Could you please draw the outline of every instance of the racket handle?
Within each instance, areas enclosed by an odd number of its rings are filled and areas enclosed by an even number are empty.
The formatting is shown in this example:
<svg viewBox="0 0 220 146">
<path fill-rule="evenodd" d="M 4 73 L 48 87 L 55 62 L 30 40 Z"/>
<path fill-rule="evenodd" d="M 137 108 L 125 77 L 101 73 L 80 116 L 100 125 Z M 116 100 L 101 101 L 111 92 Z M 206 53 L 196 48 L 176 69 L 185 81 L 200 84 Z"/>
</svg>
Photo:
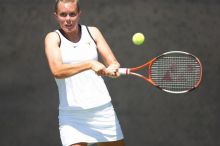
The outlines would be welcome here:
<svg viewBox="0 0 220 146">
<path fill-rule="evenodd" d="M 120 75 L 128 75 L 129 73 L 129 69 L 127 68 L 119 68 L 118 71 Z"/>
</svg>

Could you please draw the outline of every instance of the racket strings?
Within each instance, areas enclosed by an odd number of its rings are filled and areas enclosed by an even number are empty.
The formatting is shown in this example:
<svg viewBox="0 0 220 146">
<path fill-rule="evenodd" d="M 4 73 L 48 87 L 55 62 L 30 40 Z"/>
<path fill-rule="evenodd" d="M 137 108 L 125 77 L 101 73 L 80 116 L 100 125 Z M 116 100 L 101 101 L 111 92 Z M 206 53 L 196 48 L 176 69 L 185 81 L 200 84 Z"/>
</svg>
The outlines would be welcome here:
<svg viewBox="0 0 220 146">
<path fill-rule="evenodd" d="M 175 54 L 171 54 L 171 56 L 163 56 L 159 57 L 152 65 L 151 68 L 151 77 L 154 82 L 161 88 L 167 90 L 176 92 L 185 91 L 189 90 L 195 87 L 195 86 L 200 80 L 201 69 L 200 64 L 197 60 L 197 59 L 192 56 L 183 54 L 179 56 L 175 56 Z"/>
</svg>

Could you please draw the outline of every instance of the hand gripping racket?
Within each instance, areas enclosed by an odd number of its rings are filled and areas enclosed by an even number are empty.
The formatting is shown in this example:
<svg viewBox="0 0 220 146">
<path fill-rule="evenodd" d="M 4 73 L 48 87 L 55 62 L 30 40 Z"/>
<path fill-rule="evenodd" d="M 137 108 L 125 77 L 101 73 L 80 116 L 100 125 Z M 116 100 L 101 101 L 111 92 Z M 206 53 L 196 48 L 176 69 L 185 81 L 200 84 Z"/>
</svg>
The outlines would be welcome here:
<svg viewBox="0 0 220 146">
<path fill-rule="evenodd" d="M 153 85 L 166 92 L 173 93 L 185 93 L 190 91 L 194 89 L 199 86 L 200 83 L 202 78 L 202 67 L 201 63 L 198 58 L 191 54 L 186 52 L 178 51 L 171 51 L 163 54 L 159 56 L 154 58 L 148 62 L 140 66 L 132 68 L 120 68 L 118 72 L 122 75 L 133 75 L 142 78 L 147 81 Z M 136 72 L 143 69 L 145 72 L 141 74 Z"/>
</svg>

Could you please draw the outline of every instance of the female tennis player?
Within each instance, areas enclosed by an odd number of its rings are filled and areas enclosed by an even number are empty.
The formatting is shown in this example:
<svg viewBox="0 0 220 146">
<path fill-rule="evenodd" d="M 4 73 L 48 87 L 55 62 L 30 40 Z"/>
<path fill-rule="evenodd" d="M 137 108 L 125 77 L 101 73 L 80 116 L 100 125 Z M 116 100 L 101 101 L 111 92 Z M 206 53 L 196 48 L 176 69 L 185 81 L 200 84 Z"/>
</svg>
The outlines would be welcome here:
<svg viewBox="0 0 220 146">
<path fill-rule="evenodd" d="M 88 27 L 84 25 L 80 25 L 79 22 L 81 11 L 77 0 L 57 0 L 55 4 L 55 10 L 54 14 L 58 23 L 60 28 L 47 34 L 45 38 L 45 51 L 51 71 L 55 78 L 58 87 L 60 104 L 59 105 L 59 124 L 60 136 L 63 146 L 86 146 L 95 143 L 99 146 L 124 146 L 123 134 L 118 120 L 111 102 L 111 98 L 104 82 L 101 76 L 118 77 L 119 73 L 116 72 L 120 66 L 106 41 L 97 27 Z M 98 54 L 100 54 L 104 62 L 104 64 L 98 61 Z"/>
</svg>

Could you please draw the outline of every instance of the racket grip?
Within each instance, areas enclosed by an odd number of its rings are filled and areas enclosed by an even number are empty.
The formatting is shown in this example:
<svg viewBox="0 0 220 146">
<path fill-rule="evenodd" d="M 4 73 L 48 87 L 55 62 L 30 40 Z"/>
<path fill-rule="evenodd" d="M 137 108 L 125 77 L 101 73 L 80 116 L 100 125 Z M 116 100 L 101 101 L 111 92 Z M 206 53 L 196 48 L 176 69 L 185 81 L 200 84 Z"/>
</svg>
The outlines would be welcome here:
<svg viewBox="0 0 220 146">
<path fill-rule="evenodd" d="M 129 73 L 129 69 L 127 68 L 119 68 L 118 71 L 120 75 L 128 75 Z"/>
</svg>

